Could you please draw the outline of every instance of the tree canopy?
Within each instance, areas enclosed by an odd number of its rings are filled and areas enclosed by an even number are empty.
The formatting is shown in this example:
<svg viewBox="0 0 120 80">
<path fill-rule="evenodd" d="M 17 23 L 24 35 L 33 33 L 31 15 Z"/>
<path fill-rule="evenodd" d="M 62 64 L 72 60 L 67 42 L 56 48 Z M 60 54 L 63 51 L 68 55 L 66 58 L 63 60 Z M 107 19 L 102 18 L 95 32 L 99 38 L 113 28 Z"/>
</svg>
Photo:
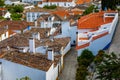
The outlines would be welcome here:
<svg viewBox="0 0 120 80">
<path fill-rule="evenodd" d="M 0 7 L 2 7 L 6 4 L 4 4 L 4 0 L 0 0 Z"/>
<path fill-rule="evenodd" d="M 100 65 L 97 66 L 97 76 L 98 74 L 97 79 L 104 80 L 120 80 L 120 55 L 119 57 L 117 56 L 113 53 L 110 54 L 112 55 L 104 54 L 104 57 Z"/>
<path fill-rule="evenodd" d="M 116 9 L 116 5 L 119 4 L 120 4 L 120 0 L 101 0 L 102 10 L 111 9 L 111 10 L 115 10 Z"/>
</svg>

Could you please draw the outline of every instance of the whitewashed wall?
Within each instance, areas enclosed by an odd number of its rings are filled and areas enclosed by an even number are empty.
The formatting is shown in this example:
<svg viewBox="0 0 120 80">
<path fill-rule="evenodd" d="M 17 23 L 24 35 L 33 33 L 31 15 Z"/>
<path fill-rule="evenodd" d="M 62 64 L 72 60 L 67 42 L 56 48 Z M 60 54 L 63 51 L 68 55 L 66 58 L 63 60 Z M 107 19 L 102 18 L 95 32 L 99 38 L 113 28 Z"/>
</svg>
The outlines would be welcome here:
<svg viewBox="0 0 120 80">
<path fill-rule="evenodd" d="M 27 22 L 33 22 L 41 16 L 39 15 L 45 14 L 49 14 L 46 12 L 27 12 L 26 14 L 26 18 Z"/>
<path fill-rule="evenodd" d="M 9 34 L 8 35 L 8 31 L 6 32 L 0 36 L 1 37 L 0 40 L 1 41 L 7 38 L 8 38 Z"/>
<path fill-rule="evenodd" d="M 76 38 L 77 26 L 72 26 L 71 28 L 70 26 L 70 31 L 71 43 L 73 46 L 75 44 L 74 41 L 76 42 Z"/>
<path fill-rule="evenodd" d="M 63 55 L 65 55 L 71 48 L 71 42 L 69 42 L 66 47 L 65 47 L 63 51 Z"/>
<path fill-rule="evenodd" d="M 44 7 L 46 5 L 51 6 L 49 5 L 54 5 L 62 7 L 66 7 L 75 6 L 75 3 L 73 2 L 43 2 L 43 3 L 38 5 L 38 7 Z"/>
<path fill-rule="evenodd" d="M 46 73 L 46 80 L 56 80 L 56 79 L 58 76 L 58 64 L 55 68 L 53 63 L 52 65 Z"/>
<path fill-rule="evenodd" d="M 1 77 L 2 75 L 3 80 L 16 80 L 18 78 L 19 79 L 23 77 L 27 76 L 31 78 L 31 80 L 46 80 L 46 75 L 45 71 L 40 70 L 32 68 L 22 65 L 8 61 L 4 60 L 0 60 L 2 61 L 2 72 Z"/>
</svg>

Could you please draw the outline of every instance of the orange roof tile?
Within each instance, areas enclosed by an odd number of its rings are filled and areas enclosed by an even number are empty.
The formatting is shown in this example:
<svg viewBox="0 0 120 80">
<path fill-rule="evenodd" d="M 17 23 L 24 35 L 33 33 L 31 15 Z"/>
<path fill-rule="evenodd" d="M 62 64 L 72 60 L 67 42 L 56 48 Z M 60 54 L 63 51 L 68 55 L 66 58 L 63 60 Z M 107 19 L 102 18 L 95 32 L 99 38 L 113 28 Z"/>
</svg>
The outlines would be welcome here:
<svg viewBox="0 0 120 80">
<path fill-rule="evenodd" d="M 7 9 L 5 8 L 0 8 L 0 11 L 5 10 Z"/>
<path fill-rule="evenodd" d="M 104 36 L 108 34 L 108 32 L 106 32 L 104 33 L 93 37 L 92 40 L 95 40 Z"/>
<path fill-rule="evenodd" d="M 78 21 L 78 29 L 96 29 L 100 27 L 101 25 L 112 22 L 113 18 L 110 17 L 108 18 L 109 17 L 105 18 L 105 22 L 103 16 L 104 12 L 98 12 L 100 13 L 95 13 L 91 14 L 81 17 Z"/>
<path fill-rule="evenodd" d="M 81 4 L 88 3 L 92 0 L 77 0 L 76 4 Z"/>
<path fill-rule="evenodd" d="M 72 0 L 44 0 L 44 2 L 72 2 Z"/>
<path fill-rule="evenodd" d="M 60 11 L 55 11 L 51 13 L 54 14 L 55 14 L 63 18 L 66 16 L 67 18 L 69 15 L 68 11 L 62 10 L 58 10 Z"/>
<path fill-rule="evenodd" d="M 78 46 L 77 44 L 76 49 L 76 50 L 84 48 L 89 46 L 90 45 L 89 41 L 88 43 Z"/>
</svg>

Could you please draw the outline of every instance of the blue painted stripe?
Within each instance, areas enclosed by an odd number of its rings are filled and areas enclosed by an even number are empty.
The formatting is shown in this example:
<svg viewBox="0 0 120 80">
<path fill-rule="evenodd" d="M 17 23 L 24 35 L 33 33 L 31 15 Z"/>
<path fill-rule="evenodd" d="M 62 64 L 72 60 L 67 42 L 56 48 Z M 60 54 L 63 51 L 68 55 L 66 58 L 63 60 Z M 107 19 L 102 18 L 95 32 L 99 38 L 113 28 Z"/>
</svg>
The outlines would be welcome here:
<svg viewBox="0 0 120 80">
<path fill-rule="evenodd" d="M 106 50 L 110 47 L 111 43 L 110 41 L 103 49 L 104 50 Z"/>
</svg>

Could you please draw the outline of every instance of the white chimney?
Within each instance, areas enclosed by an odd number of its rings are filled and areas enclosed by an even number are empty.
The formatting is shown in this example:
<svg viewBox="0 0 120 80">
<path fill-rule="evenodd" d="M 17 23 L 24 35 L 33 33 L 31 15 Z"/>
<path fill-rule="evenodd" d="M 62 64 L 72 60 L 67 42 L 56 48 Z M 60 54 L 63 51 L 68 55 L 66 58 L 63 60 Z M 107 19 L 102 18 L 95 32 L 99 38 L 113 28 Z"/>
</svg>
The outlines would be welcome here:
<svg viewBox="0 0 120 80">
<path fill-rule="evenodd" d="M 31 53 L 35 53 L 35 42 L 34 38 L 29 38 L 29 48 Z"/>
<path fill-rule="evenodd" d="M 48 49 L 48 60 L 50 60 L 54 61 L 54 54 L 52 49 Z"/>
<path fill-rule="evenodd" d="M 35 23 L 35 27 L 37 27 L 37 20 L 35 20 L 34 23 Z"/>
<path fill-rule="evenodd" d="M 33 38 L 40 40 L 40 33 L 38 32 L 34 33 L 32 35 Z"/>
</svg>

